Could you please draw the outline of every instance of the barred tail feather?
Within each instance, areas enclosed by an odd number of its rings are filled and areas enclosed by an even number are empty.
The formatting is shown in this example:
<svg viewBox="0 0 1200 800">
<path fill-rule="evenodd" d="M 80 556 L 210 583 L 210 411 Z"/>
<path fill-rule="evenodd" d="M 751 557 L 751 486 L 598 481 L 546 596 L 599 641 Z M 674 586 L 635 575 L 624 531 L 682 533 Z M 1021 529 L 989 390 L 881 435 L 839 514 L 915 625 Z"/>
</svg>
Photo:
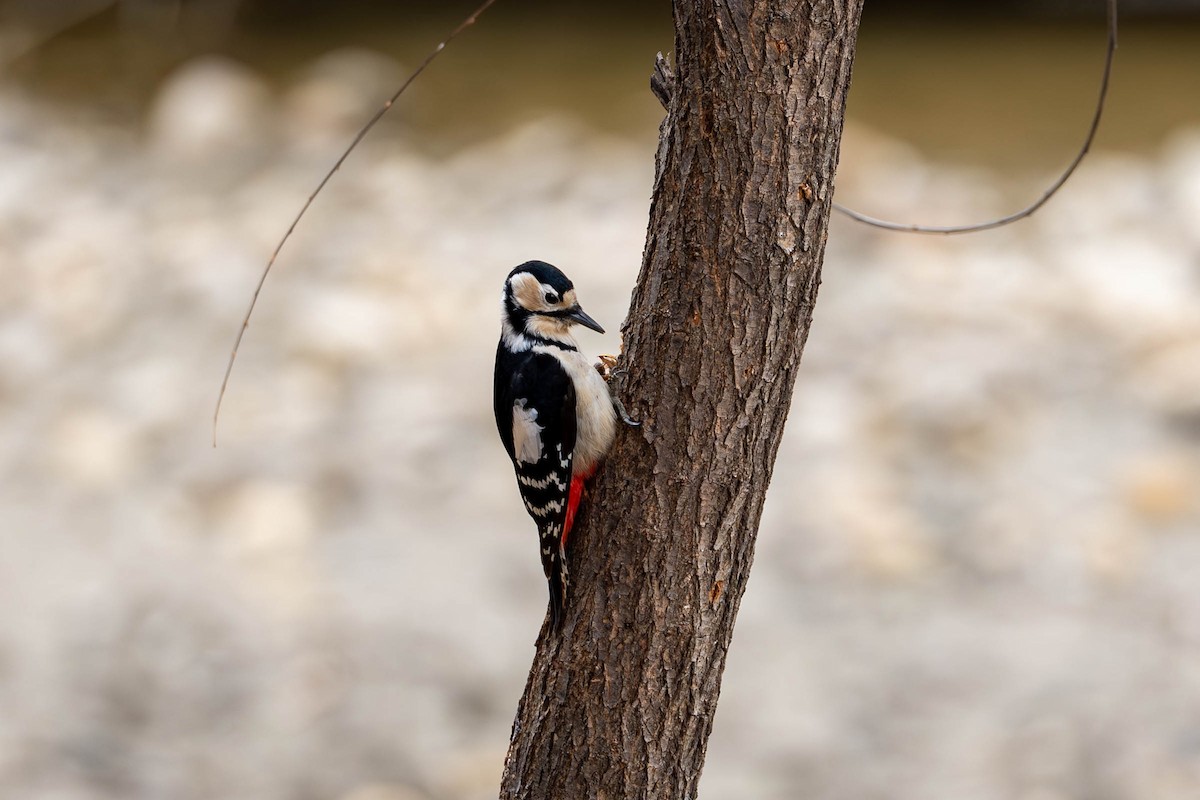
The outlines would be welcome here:
<svg viewBox="0 0 1200 800">
<path fill-rule="evenodd" d="M 549 592 L 549 609 L 552 629 L 556 631 L 561 630 L 565 613 L 569 583 L 569 578 L 565 550 L 555 525 L 552 525 L 540 532 L 540 544 L 543 567 L 547 580 Z"/>
<path fill-rule="evenodd" d="M 560 558 L 555 561 L 561 566 L 558 575 L 553 575 L 548 578 L 549 598 L 549 611 L 552 630 L 556 632 L 561 631 L 565 614 L 567 584 L 566 565 Z"/>
</svg>

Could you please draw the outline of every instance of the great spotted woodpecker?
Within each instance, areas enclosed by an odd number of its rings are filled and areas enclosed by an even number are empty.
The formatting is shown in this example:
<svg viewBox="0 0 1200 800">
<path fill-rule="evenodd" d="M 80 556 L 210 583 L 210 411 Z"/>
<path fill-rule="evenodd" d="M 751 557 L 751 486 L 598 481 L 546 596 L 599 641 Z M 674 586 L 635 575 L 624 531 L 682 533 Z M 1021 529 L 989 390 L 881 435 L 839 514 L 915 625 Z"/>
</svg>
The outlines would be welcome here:
<svg viewBox="0 0 1200 800">
<path fill-rule="evenodd" d="M 580 351 L 570 329 L 577 323 L 603 334 L 603 328 L 580 308 L 572 282 L 557 268 L 542 261 L 530 261 L 512 269 L 505 282 L 502 297 L 501 332 L 495 365 L 494 408 L 499 435 L 514 466 L 519 490 L 527 510 L 537 525 L 542 564 L 549 586 L 549 610 L 553 629 L 561 628 L 569 584 L 565 550 L 586 481 L 593 475 L 614 440 L 617 418 L 636 426 L 610 392 L 605 379 Z"/>
</svg>

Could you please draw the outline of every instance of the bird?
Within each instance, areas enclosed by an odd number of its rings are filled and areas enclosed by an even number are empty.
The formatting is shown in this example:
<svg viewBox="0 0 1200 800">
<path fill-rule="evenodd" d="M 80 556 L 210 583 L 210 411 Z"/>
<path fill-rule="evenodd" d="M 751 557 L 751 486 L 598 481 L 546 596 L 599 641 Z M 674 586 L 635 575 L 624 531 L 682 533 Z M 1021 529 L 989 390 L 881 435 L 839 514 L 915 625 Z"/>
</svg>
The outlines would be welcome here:
<svg viewBox="0 0 1200 800">
<path fill-rule="evenodd" d="M 568 596 L 567 542 L 581 501 L 585 482 L 595 473 L 615 438 L 618 420 L 637 426 L 611 392 L 600 367 L 592 364 L 581 352 L 571 329 L 578 324 L 603 334 L 604 328 L 581 308 L 572 282 L 559 268 L 542 261 L 528 261 L 510 270 L 502 290 L 501 331 L 495 362 L 494 410 L 499 436 L 513 465 L 523 505 L 537 526 L 541 559 L 549 590 L 549 615 L 553 631 L 561 630 Z"/>
</svg>

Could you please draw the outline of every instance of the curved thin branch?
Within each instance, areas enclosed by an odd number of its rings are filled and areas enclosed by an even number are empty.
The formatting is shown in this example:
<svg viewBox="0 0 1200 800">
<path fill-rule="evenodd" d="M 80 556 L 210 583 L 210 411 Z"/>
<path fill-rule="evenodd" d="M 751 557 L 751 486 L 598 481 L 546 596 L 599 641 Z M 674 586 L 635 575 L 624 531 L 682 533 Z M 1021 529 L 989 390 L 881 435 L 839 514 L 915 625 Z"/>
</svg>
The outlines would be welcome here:
<svg viewBox="0 0 1200 800">
<path fill-rule="evenodd" d="M 234 341 L 215 406 L 213 418 L 213 448 L 217 442 L 216 435 L 220 411 L 240 345 L 265 282 L 280 252 L 317 196 L 361 141 L 416 79 L 456 37 L 473 24 L 497 0 L 486 0 L 481 5 L 432 50 L 396 91 L 358 132 L 352 141 L 310 194 L 272 253 L 253 292 L 250 303 Z"/>
<path fill-rule="evenodd" d="M 1107 0 L 1108 35 L 1106 56 L 1100 86 L 1099 95 L 1090 126 L 1081 148 L 1062 174 L 1037 200 L 1020 210 L 1005 216 L 981 223 L 950 226 L 931 226 L 896 222 L 876 218 L 834 203 L 833 209 L 858 222 L 886 230 L 910 233 L 947 235 L 977 232 L 1001 227 L 1031 216 L 1050 200 L 1068 181 L 1089 151 L 1098 130 L 1106 101 L 1117 42 L 1117 0 Z"/>
</svg>

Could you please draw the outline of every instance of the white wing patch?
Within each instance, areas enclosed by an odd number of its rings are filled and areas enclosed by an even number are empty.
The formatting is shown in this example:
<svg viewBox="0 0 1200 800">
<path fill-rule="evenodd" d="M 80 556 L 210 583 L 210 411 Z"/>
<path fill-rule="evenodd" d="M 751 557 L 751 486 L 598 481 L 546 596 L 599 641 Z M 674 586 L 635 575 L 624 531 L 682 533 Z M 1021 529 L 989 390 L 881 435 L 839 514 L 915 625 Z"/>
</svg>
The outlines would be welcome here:
<svg viewBox="0 0 1200 800">
<path fill-rule="evenodd" d="M 537 409 L 526 408 L 527 399 L 518 399 L 514 404 L 512 417 L 513 421 L 513 435 L 514 457 L 517 462 L 526 463 L 536 463 L 542 458 L 542 442 L 540 434 L 545 429 L 536 423 L 538 414 Z"/>
</svg>

